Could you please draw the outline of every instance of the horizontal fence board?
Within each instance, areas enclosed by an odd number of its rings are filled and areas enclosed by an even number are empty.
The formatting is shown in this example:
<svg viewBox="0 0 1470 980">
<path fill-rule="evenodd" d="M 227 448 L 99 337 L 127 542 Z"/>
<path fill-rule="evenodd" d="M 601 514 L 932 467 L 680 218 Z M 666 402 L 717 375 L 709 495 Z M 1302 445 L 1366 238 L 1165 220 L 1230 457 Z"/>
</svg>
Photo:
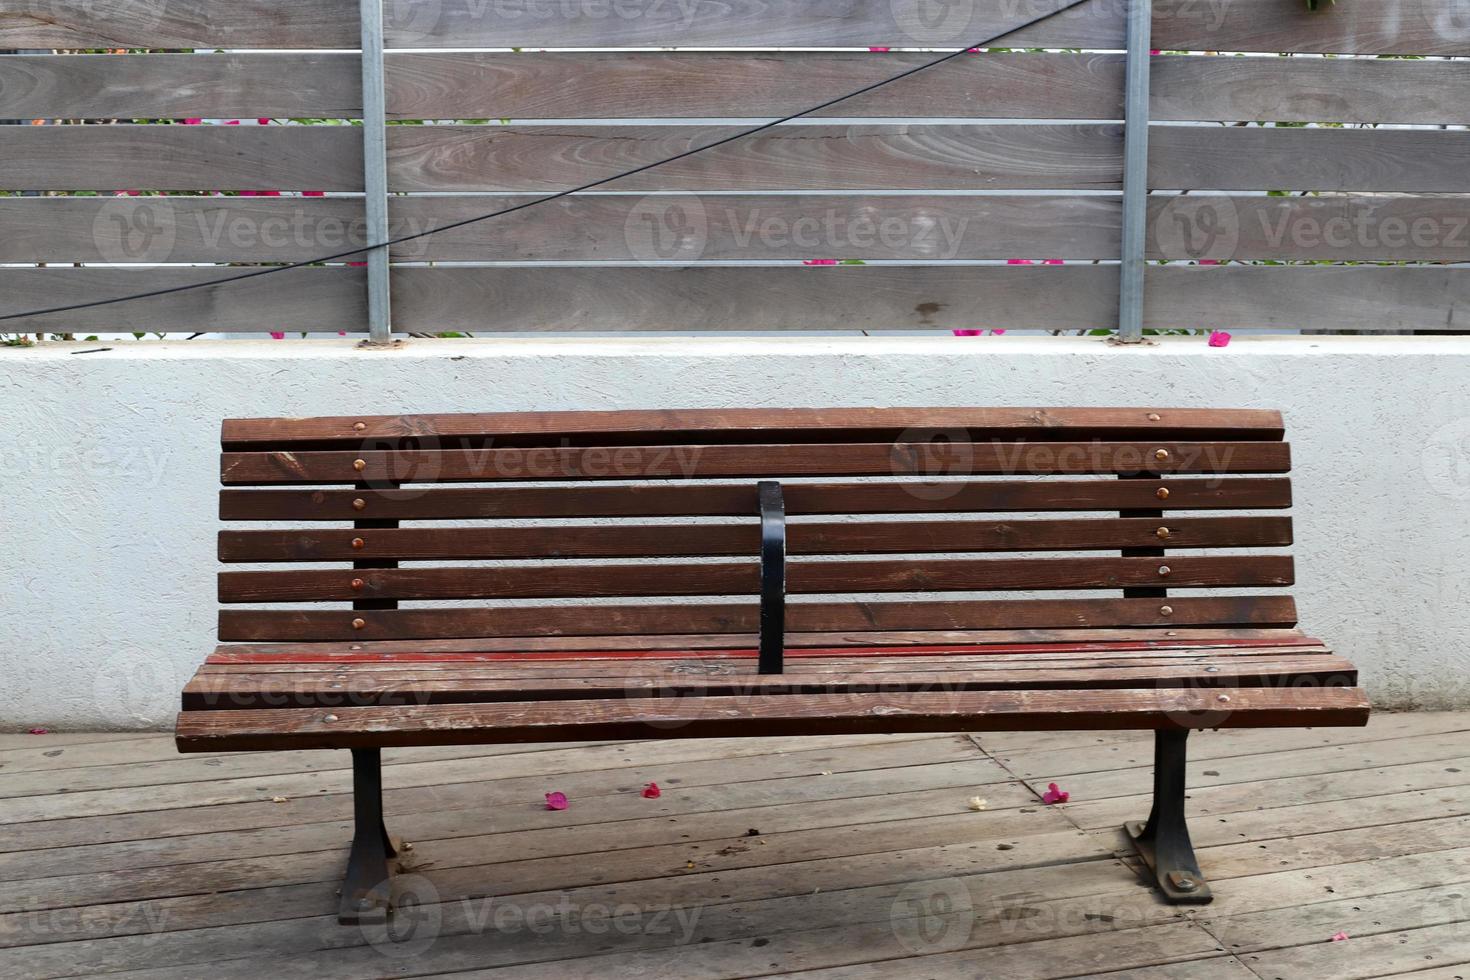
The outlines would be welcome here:
<svg viewBox="0 0 1470 980">
<path fill-rule="evenodd" d="M 1272 0 L 1168 0 L 1155 6 L 1152 47 L 1170 50 L 1426 55 L 1470 55 L 1470 19 L 1460 4 L 1443 0 L 1396 0 L 1386 3 L 1337 3 L 1312 13 L 1302 4 Z"/>
<path fill-rule="evenodd" d="M 868 260 L 1004 259 L 1027 255 L 1084 259 L 1116 259 L 1120 245 L 1121 200 L 1115 196 L 740 195 L 584 196 L 562 199 L 394 246 L 396 261 L 621 261 L 803 260 L 827 257 Z M 0 198 L 0 262 L 133 262 L 304 261 L 368 244 L 360 198 L 127 196 Z M 390 238 L 418 233 L 523 203 L 526 197 L 396 197 L 389 200 Z"/>
<path fill-rule="evenodd" d="M 990 260 L 1028 256 L 1107 260 L 1119 255 L 1121 204 L 1116 196 L 730 195 L 616 196 L 567 198 L 402 244 L 393 250 L 396 261 L 572 261 L 591 262 L 849 259 L 872 260 Z M 301 262 L 367 244 L 361 201 L 353 198 L 125 197 L 0 198 L 0 262 Z M 1470 198 L 1457 196 L 1337 195 L 1286 198 L 1213 194 L 1152 197 L 1147 257 L 1171 260 L 1390 260 L 1456 262 L 1470 261 Z M 525 197 L 401 197 L 390 200 L 390 238 L 422 232 L 521 203 Z"/>
<path fill-rule="evenodd" d="M 530 55 L 495 52 L 394 52 L 386 58 L 386 94 L 389 119 L 512 118 L 516 119 L 699 118 L 790 114 L 831 97 L 862 88 L 933 58 L 922 53 L 816 52 L 549 52 Z M 361 118 L 358 57 L 351 53 L 254 53 L 256 54 L 24 55 L 0 59 L 0 118 Z M 1431 124 L 1470 124 L 1470 104 L 1459 95 L 1470 82 L 1470 64 L 1431 61 L 1175 56 L 1155 58 L 1151 118 L 1158 120 L 1241 120 Z M 1063 52 L 984 54 L 956 61 L 824 109 L 811 118 L 876 117 L 1054 118 L 1115 120 L 1122 118 L 1123 55 Z"/>
<path fill-rule="evenodd" d="M 616 527 L 317 529 L 302 531 L 220 531 L 219 558 L 222 562 L 467 559 L 676 556 L 748 556 L 758 553 L 761 533 L 756 525 L 681 524 Z M 1108 550 L 1130 547 L 1196 548 L 1291 545 L 1291 520 L 1284 517 L 1140 519 L 1136 518 L 997 521 L 911 521 L 791 523 L 786 528 L 789 555 L 874 553 L 987 552 L 1042 550 Z"/>
<path fill-rule="evenodd" d="M 705 118 L 785 115 L 896 75 L 934 56 L 902 52 L 660 52 L 391 52 L 386 59 L 386 98 L 389 119 L 521 119 Z M 361 118 L 359 59 L 354 53 L 270 53 L 107 55 L 21 55 L 0 59 L 0 118 Z M 1470 124 L 1470 103 L 1460 95 L 1470 83 L 1470 65 L 1456 61 L 1173 56 L 1154 59 L 1151 119 L 1428 124 Z M 1115 53 L 978 53 L 824 109 L 811 118 L 865 117 L 1122 119 L 1124 57 Z"/>
<path fill-rule="evenodd" d="M 933 46 L 957 48 L 983 40 L 1065 5 L 1063 0 L 975 0 L 936 19 L 919 0 L 845 0 L 835 3 L 814 3 L 809 0 L 730 0 L 726 2 L 651 0 L 564 3 L 560 0 L 415 0 L 385 6 L 385 37 L 388 47 L 806 47 Z M 160 0 L 86 6 L 51 0 L 36 0 L 13 14 L 0 17 L 0 46 L 11 48 L 357 48 L 359 41 L 357 9 L 338 0 L 201 0 L 187 5 Z M 1122 4 L 1094 1 L 997 41 L 1010 47 L 1121 47 L 1125 17 Z"/>
<path fill-rule="evenodd" d="M 610 487 L 586 486 L 546 488 L 434 488 L 403 490 L 221 490 L 220 519 L 228 521 L 290 520 L 353 521 L 358 519 L 431 520 L 490 518 L 642 517 L 659 516 L 749 516 L 757 511 L 756 487 L 749 485 Z M 1174 510 L 1275 509 L 1292 506 L 1290 480 L 1282 478 L 1165 479 L 1158 481 L 1171 491 L 1165 503 L 1157 499 L 1155 481 L 1131 480 L 982 481 L 969 483 L 863 484 L 787 484 L 783 489 L 787 514 L 906 513 L 1057 511 L 1110 511 L 1141 508 Z"/>
<path fill-rule="evenodd" d="M 1432 331 L 1470 331 L 1470 275 L 1462 268 L 1167 266 L 1149 268 L 1146 283 L 1145 327 L 1161 328 L 1354 330 L 1372 332 L 1399 330 Z"/>
<path fill-rule="evenodd" d="M 518 599 L 659 596 L 721 596 L 759 593 L 760 563 L 751 562 L 681 563 L 515 565 L 496 568 L 427 568 L 258 571 L 224 572 L 218 575 L 218 600 L 227 603 L 346 601 L 362 599 Z M 1287 586 L 1293 584 L 1293 563 L 1289 556 L 1182 556 L 1169 559 L 1129 557 L 798 561 L 786 565 L 787 594 L 1060 590 L 1108 590 L 1132 586 L 1167 586 L 1171 588 Z"/>
<path fill-rule="evenodd" d="M 1470 192 L 1470 132 L 1464 131 L 1178 126 L 1151 126 L 1149 184 L 1151 188 L 1238 190 L 1288 189 L 1292 190 L 1457 193 Z"/>
<path fill-rule="evenodd" d="M 1001 328 L 1069 329 L 1115 327 L 1117 320 L 1118 275 L 1113 267 L 838 267 L 815 268 L 579 269 L 402 269 L 394 276 L 395 325 L 402 330 L 522 331 L 557 332 L 576 330 L 669 332 L 831 329 L 843 330 Z"/>
<path fill-rule="evenodd" d="M 219 613 L 219 638 L 224 641 L 338 640 L 408 639 L 522 635 L 527 636 L 745 632 L 758 628 L 758 604 L 750 602 L 719 604 L 565 606 L 325 611 L 222 609 Z M 1295 626 L 1295 601 L 1285 596 L 1231 596 L 1203 598 L 1135 599 L 1025 599 L 962 601 L 897 601 L 799 602 L 787 604 L 787 631 L 954 629 L 1200 625 Z"/>
<path fill-rule="evenodd" d="M 1289 443 L 1269 441 L 1246 442 L 1059 442 L 1024 441 L 771 444 L 584 447 L 480 448 L 331 451 L 223 452 L 219 460 L 222 484 L 432 483 L 445 481 L 686 479 L 735 476 L 958 476 L 975 474 L 1212 473 L 1278 473 L 1290 470 Z"/>
<path fill-rule="evenodd" d="M 221 286 L 208 286 L 176 294 L 83 310 L 8 321 L 5 330 L 22 332 L 212 332 L 241 331 L 366 332 L 366 277 L 363 268 L 302 268 Z M 224 268 L 82 268 L 0 269 L 0 314 L 112 299 L 138 292 L 217 281 L 245 270 Z"/>
<path fill-rule="evenodd" d="M 1120 186 L 1122 126 L 1102 124 L 850 125 L 781 126 L 617 182 L 617 190 L 929 190 L 1074 189 L 1115 190 Z M 201 127 L 120 125 L 101 127 L 16 127 L 0 148 L 6 183 L 14 190 L 122 189 L 181 190 L 361 190 L 361 139 L 356 126 Z M 1160 188 L 1240 190 L 1280 189 L 1439 192 L 1470 192 L 1470 131 L 1360 130 L 1162 125 L 1153 127 L 1149 185 Z M 526 127 L 484 126 L 394 126 L 388 131 L 390 188 L 398 192 L 502 191 L 555 192 L 712 143 L 739 130 L 720 126 Z"/>
<path fill-rule="evenodd" d="M 973 442 L 996 437 L 1075 441 L 1081 438 L 1203 438 L 1280 440 L 1285 434 L 1280 411 L 1262 409 L 985 407 L 842 407 L 826 408 L 755 408 L 513 412 L 224 419 L 221 428 L 221 445 L 225 450 L 358 448 L 380 439 L 378 446 L 398 446 L 402 439 L 433 440 L 435 445 L 585 445 L 804 442 L 911 440 L 918 431 L 926 437 Z"/>
</svg>

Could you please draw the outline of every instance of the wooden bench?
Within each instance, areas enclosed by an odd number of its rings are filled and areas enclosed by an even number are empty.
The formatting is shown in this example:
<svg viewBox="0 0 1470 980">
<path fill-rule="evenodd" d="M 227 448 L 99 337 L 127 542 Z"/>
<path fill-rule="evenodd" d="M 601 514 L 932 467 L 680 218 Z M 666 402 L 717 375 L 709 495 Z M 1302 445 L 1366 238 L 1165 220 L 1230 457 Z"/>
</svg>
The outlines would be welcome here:
<svg viewBox="0 0 1470 980">
<path fill-rule="evenodd" d="M 1370 710 L 1352 665 L 1294 627 L 1291 544 L 1289 453 L 1278 412 L 1092 408 L 655 411 L 229 420 L 223 425 L 220 561 L 311 566 L 221 572 L 220 645 L 185 689 L 176 734 L 180 751 L 351 749 L 357 821 L 339 913 L 344 923 L 383 917 L 391 907 L 392 844 L 382 818 L 380 749 L 397 746 L 730 736 L 1140 728 L 1157 732 L 1153 812 L 1128 830 L 1170 902 L 1209 901 L 1183 817 L 1186 734 L 1200 728 L 1365 725 Z"/>
</svg>

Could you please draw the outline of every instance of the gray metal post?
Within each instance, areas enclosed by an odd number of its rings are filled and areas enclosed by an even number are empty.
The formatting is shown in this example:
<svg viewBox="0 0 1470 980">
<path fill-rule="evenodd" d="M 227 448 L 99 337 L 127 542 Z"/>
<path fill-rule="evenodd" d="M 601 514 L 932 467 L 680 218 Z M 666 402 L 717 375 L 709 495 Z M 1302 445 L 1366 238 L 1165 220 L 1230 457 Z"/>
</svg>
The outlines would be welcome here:
<svg viewBox="0 0 1470 980">
<path fill-rule="evenodd" d="M 1121 343 L 1140 343 L 1143 338 L 1145 255 L 1148 213 L 1148 155 L 1152 0 L 1130 0 L 1127 41 L 1125 130 L 1119 337 Z"/>
<path fill-rule="evenodd" d="M 363 136 L 366 237 L 369 242 L 385 242 L 389 234 L 386 161 L 386 114 L 384 76 L 383 0 L 360 0 L 361 34 L 361 65 L 363 108 L 362 129 Z M 391 318 L 389 280 L 389 249 L 380 247 L 367 253 L 369 339 L 376 344 L 391 343 Z"/>
</svg>

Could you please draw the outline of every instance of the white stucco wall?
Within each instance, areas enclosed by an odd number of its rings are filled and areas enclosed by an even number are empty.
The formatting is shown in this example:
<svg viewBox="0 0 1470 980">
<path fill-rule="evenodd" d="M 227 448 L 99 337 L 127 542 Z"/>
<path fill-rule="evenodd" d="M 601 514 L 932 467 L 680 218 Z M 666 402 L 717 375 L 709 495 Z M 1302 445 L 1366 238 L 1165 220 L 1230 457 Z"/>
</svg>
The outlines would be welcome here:
<svg viewBox="0 0 1470 980">
<path fill-rule="evenodd" d="M 0 728 L 156 727 L 170 725 L 178 689 L 213 644 L 218 431 L 222 417 L 327 414 L 668 407 L 867 405 L 1099 405 L 1277 407 L 1285 411 L 1295 461 L 1298 594 L 1303 624 L 1357 662 L 1380 704 L 1405 708 L 1470 705 L 1470 338 L 1246 338 L 1213 350 L 1197 338 L 1170 339 L 1148 349 L 1116 349 L 1090 338 L 768 338 L 747 339 L 420 341 L 393 352 L 355 350 L 350 340 L 119 344 L 111 352 L 81 354 L 97 343 L 0 351 L 4 505 L 0 560 L 0 675 L 6 679 Z"/>
</svg>

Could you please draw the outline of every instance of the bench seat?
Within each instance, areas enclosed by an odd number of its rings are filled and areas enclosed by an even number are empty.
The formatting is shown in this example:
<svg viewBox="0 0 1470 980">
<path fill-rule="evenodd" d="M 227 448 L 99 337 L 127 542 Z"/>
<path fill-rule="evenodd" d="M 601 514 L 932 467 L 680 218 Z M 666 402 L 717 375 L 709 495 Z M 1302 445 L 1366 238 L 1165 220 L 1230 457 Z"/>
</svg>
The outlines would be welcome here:
<svg viewBox="0 0 1470 980">
<path fill-rule="evenodd" d="M 175 735 L 181 752 L 347 748 L 353 755 L 355 832 L 338 916 L 343 923 L 382 919 L 392 910 L 395 845 L 382 820 L 381 750 L 407 746 L 675 738 L 1035 730 L 1141 729 L 1155 731 L 1154 809 L 1126 829 L 1166 899 L 1185 904 L 1211 900 L 1185 826 L 1185 744 L 1189 732 L 1219 727 L 1363 726 L 1370 708 L 1352 664 L 1297 627 L 1292 556 L 1290 452 L 1279 413 L 1255 410 L 1082 409 L 727 410 L 227 420 L 222 438 L 220 518 L 219 558 L 235 567 L 218 575 L 220 645 L 184 689 Z"/>
</svg>

